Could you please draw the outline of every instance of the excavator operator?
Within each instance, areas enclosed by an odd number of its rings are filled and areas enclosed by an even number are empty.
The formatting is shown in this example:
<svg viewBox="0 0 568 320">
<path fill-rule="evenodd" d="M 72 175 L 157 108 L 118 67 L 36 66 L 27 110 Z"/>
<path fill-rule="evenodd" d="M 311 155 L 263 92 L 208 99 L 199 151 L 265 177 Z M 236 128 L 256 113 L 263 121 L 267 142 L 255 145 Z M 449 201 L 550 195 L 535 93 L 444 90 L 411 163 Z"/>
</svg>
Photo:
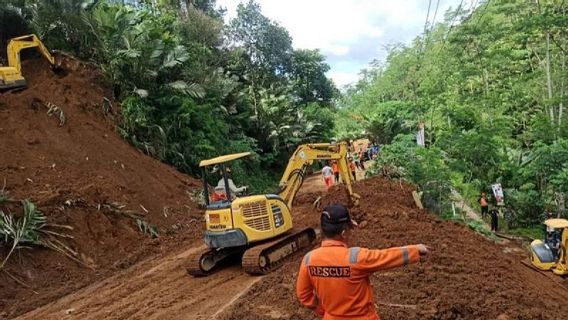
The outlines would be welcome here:
<svg viewBox="0 0 568 320">
<path fill-rule="evenodd" d="M 245 193 L 248 189 L 248 186 L 237 187 L 233 181 L 231 177 L 232 172 L 230 168 L 226 168 L 227 180 L 229 188 L 231 195 L 231 199 L 234 199 L 237 195 Z M 217 197 L 223 200 L 227 200 L 225 185 L 225 181 L 223 176 L 221 173 L 221 177 L 215 189 L 216 198 Z"/>
<path fill-rule="evenodd" d="M 313 310 L 325 320 L 339 320 L 348 319 L 375 320 L 379 319 L 373 300 L 373 291 L 369 277 L 376 271 L 405 266 L 411 263 L 417 263 L 428 254 L 428 248 L 422 244 L 378 250 L 356 247 L 349 247 L 348 243 L 353 229 L 358 225 L 351 219 L 348 209 L 341 205 L 335 204 L 326 207 L 322 213 L 320 219 L 323 238 L 321 247 L 308 252 L 303 258 L 298 275 L 296 293 L 301 303 L 308 308 Z"/>
</svg>

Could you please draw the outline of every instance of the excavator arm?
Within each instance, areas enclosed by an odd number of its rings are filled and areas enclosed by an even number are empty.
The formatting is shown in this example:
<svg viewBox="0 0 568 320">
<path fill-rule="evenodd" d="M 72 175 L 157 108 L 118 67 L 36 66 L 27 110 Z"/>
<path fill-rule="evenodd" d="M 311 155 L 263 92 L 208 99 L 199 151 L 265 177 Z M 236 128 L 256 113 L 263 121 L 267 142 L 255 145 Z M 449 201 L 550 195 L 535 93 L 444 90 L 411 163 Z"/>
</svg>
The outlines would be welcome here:
<svg viewBox="0 0 568 320">
<path fill-rule="evenodd" d="M 61 71 L 55 59 L 37 36 L 32 34 L 11 39 L 7 48 L 8 66 L 0 66 L 0 91 L 24 88 L 26 87 L 26 81 L 22 74 L 22 67 L 20 59 L 20 51 L 24 49 L 37 47 L 40 52 L 48 61 L 54 71 Z"/>
<path fill-rule="evenodd" d="M 55 59 L 37 36 L 32 34 L 11 39 L 9 43 L 7 52 L 8 56 L 8 66 L 15 68 L 18 73 L 21 73 L 20 51 L 24 49 L 30 48 L 37 47 L 40 52 L 49 62 L 53 66 L 57 65 Z"/>
<path fill-rule="evenodd" d="M 293 201 L 303 182 L 308 166 L 317 160 L 333 160 L 337 161 L 340 176 L 345 185 L 352 202 L 357 203 L 360 196 L 354 192 L 352 187 L 353 181 L 347 160 L 347 145 L 344 143 L 335 144 L 323 143 L 317 144 L 305 144 L 298 147 L 290 159 L 286 169 L 280 181 L 279 186 L 278 194 L 287 204 L 291 209 Z"/>
</svg>

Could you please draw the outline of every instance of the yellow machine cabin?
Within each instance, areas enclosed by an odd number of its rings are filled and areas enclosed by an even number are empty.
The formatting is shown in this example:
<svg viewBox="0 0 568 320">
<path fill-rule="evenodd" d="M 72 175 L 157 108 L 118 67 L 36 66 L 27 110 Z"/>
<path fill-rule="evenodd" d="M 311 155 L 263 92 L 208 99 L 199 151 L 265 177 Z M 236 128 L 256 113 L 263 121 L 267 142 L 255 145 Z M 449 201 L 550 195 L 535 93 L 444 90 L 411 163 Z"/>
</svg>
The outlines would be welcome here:
<svg viewBox="0 0 568 320">
<path fill-rule="evenodd" d="M 29 48 L 37 47 L 39 51 L 48 61 L 53 68 L 57 67 L 55 59 L 41 41 L 36 35 L 27 35 L 19 37 L 10 40 L 7 49 L 8 66 L 0 66 L 0 90 L 17 89 L 26 87 L 26 81 L 22 74 L 20 56 L 20 51 Z"/>
<path fill-rule="evenodd" d="M 250 274 L 264 274 L 278 266 L 283 259 L 295 252 L 311 247 L 316 237 L 314 228 L 294 230 L 290 212 L 295 196 L 302 185 L 308 167 L 316 160 L 337 160 L 341 177 L 352 200 L 357 201 L 359 197 L 352 191 L 352 180 L 347 161 L 347 144 L 301 144 L 293 154 L 280 181 L 278 189 L 274 194 L 254 195 L 244 195 L 245 191 L 239 194 L 231 190 L 232 185 L 226 165 L 227 162 L 250 156 L 250 153 L 233 154 L 202 161 L 204 190 L 207 205 L 205 214 L 206 228 L 204 240 L 209 249 L 193 256 L 187 270 L 193 275 L 207 275 L 220 262 L 230 256 L 243 253 L 242 262 L 243 269 Z M 207 182 L 207 172 L 206 167 L 217 166 L 221 181 L 214 191 L 210 191 Z"/>
<path fill-rule="evenodd" d="M 558 275 L 568 275 L 568 265 L 566 251 L 568 247 L 568 220 L 564 219 L 549 219 L 544 222 L 546 227 L 545 240 L 534 240 L 531 244 L 531 248 L 530 263 L 536 268 L 544 271 L 551 270 Z"/>
</svg>

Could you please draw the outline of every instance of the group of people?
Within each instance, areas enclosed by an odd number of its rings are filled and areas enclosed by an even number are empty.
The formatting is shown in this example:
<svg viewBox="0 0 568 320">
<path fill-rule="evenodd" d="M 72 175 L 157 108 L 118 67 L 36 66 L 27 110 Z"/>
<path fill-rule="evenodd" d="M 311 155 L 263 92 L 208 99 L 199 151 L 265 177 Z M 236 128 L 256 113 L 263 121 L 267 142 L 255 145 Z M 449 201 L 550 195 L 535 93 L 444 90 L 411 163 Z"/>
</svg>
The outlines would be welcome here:
<svg viewBox="0 0 568 320">
<path fill-rule="evenodd" d="M 347 157 L 347 161 L 353 180 L 357 181 L 357 170 L 366 171 L 366 160 L 376 159 L 377 155 L 380 150 L 378 145 L 374 144 L 368 148 L 359 148 L 348 153 Z M 328 191 L 331 186 L 340 182 L 340 172 L 337 161 L 334 160 L 325 164 L 321 171 L 323 180 Z"/>
<path fill-rule="evenodd" d="M 340 183 L 340 172 L 338 163 L 334 160 L 326 164 L 322 169 L 322 177 L 326 186 L 326 190 L 328 190 L 335 184 Z M 356 175 L 358 167 L 361 170 L 365 170 L 364 164 L 360 161 L 356 162 L 349 156 L 347 161 L 353 180 L 356 181 L 357 179 Z"/>
</svg>

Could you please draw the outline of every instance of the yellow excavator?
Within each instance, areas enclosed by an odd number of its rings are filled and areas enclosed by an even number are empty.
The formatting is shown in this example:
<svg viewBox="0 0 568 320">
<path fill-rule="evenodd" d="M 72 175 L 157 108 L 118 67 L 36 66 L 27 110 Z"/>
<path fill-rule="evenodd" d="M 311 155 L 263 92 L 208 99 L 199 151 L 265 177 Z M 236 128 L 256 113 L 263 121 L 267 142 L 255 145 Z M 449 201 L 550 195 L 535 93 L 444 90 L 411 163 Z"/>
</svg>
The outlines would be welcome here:
<svg viewBox="0 0 568 320">
<path fill-rule="evenodd" d="M 530 246 L 530 263 L 536 270 L 547 271 L 552 270 L 554 274 L 563 276 L 568 275 L 568 263 L 567 259 L 568 241 L 568 220 L 555 218 L 557 219 L 547 219 L 544 223 L 546 227 L 546 233 L 544 241 L 538 239 L 533 241 Z"/>
<path fill-rule="evenodd" d="M 7 49 L 8 66 L 0 66 L 0 91 L 10 90 L 24 88 L 26 87 L 26 81 L 22 74 L 22 68 L 20 58 L 20 51 L 29 48 L 37 47 L 39 51 L 48 61 L 54 70 L 58 68 L 58 66 L 55 59 L 37 36 L 33 34 L 14 38 L 12 38 L 9 42 Z"/>
<path fill-rule="evenodd" d="M 212 272 L 221 262 L 229 257 L 242 254 L 242 269 L 252 275 L 265 274 L 276 268 L 288 257 L 297 252 L 305 250 L 313 245 L 316 239 L 316 231 L 312 228 L 294 229 L 290 212 L 294 199 L 304 180 L 307 168 L 316 160 L 337 160 L 340 176 L 352 201 L 356 204 L 360 198 L 352 189 L 353 178 L 351 176 L 347 160 L 347 145 L 343 143 L 335 144 L 320 143 L 300 145 L 294 152 L 280 181 L 278 191 L 274 194 L 252 195 L 237 197 L 231 197 L 230 183 L 225 163 L 252 155 L 248 153 L 232 154 L 201 161 L 205 197 L 207 206 L 205 212 L 206 228 L 204 240 L 208 248 L 190 257 L 187 269 L 190 274 L 196 276 L 205 276 Z M 209 193 L 206 168 L 211 166 L 220 167 L 225 189 L 223 193 L 228 196 L 213 197 Z M 213 193 L 218 192 L 218 186 Z"/>
</svg>

